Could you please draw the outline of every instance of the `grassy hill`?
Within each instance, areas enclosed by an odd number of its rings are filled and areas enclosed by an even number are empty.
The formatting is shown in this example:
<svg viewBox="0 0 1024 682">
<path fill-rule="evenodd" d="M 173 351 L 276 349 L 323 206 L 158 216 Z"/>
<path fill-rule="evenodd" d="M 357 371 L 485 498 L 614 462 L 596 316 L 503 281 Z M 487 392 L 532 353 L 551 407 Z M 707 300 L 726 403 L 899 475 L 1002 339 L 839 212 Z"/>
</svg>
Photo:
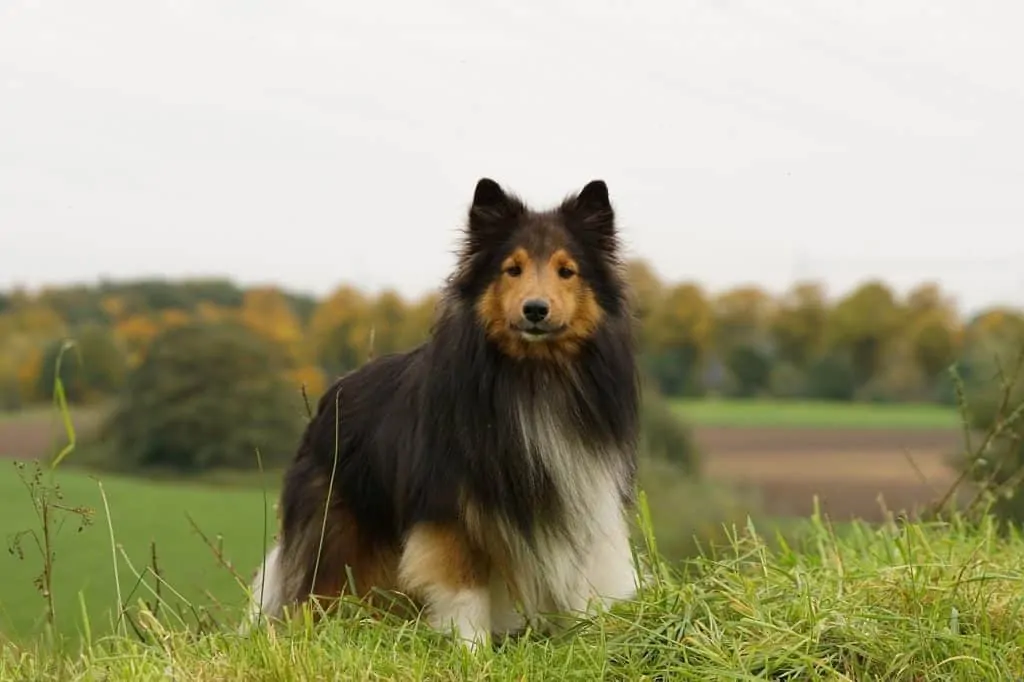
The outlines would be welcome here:
<svg viewBox="0 0 1024 682">
<path fill-rule="evenodd" d="M 87 642 L 83 650 L 59 653 L 38 643 L 27 648 L 7 644 L 0 662 L 0 679 L 65 680 L 316 680 L 323 679 L 538 680 L 651 679 L 694 680 L 1014 680 L 1024 675 L 1020 644 L 1024 637 L 1024 541 L 1018 536 L 1000 537 L 989 523 L 871 528 L 855 523 L 839 536 L 814 518 L 806 524 L 801 546 L 771 548 L 756 534 L 737 536 L 727 553 L 697 559 L 678 572 L 657 565 L 654 578 L 635 602 L 579 624 L 575 631 L 552 638 L 531 636 L 471 655 L 446 638 L 417 627 L 352 614 L 314 629 L 300 625 L 244 637 L 225 629 L 196 637 L 179 628 L 140 619 L 142 642 L 132 632 Z"/>
</svg>

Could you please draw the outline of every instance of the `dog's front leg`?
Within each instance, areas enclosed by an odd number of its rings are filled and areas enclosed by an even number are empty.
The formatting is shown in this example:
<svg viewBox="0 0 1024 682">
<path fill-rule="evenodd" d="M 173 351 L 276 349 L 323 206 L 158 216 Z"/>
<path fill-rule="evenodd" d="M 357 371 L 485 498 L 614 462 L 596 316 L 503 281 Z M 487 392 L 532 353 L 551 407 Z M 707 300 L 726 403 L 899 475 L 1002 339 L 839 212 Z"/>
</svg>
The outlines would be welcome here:
<svg viewBox="0 0 1024 682">
<path fill-rule="evenodd" d="M 441 631 L 454 629 L 458 636 L 472 649 L 489 641 L 491 627 L 489 577 L 486 563 L 479 554 L 473 551 L 464 533 L 456 527 L 431 523 L 421 523 L 414 527 L 406 538 L 399 568 L 400 589 L 424 601 L 430 625 Z"/>
</svg>

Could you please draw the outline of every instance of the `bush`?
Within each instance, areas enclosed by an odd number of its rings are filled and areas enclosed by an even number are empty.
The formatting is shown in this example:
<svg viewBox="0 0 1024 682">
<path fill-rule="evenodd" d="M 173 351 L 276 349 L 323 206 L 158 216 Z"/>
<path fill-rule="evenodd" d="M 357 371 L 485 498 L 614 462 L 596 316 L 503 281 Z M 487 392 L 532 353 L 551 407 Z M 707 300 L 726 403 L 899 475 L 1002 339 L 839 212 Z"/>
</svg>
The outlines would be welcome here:
<svg viewBox="0 0 1024 682">
<path fill-rule="evenodd" d="M 987 451 L 978 459 L 971 453 L 960 452 L 953 456 L 953 464 L 959 469 L 970 468 L 970 478 L 992 489 L 1005 487 L 1005 494 L 995 497 L 991 510 L 995 516 L 1017 522 L 1024 521 L 1024 495 L 1020 495 L 1024 463 L 1024 365 L 1014 377 L 1017 360 L 1024 349 L 1017 344 L 1006 344 L 972 355 L 970 379 L 963 378 L 969 425 L 974 429 L 987 433 L 1010 418 L 1019 409 L 1023 410 L 1015 420 L 1007 423 L 1001 433 L 992 440 Z"/>
<path fill-rule="evenodd" d="M 639 486 L 646 496 L 659 553 L 672 564 L 698 555 L 701 550 L 727 543 L 726 527 L 742 526 L 749 516 L 760 516 L 761 502 L 756 493 L 718 482 L 704 481 L 687 474 L 669 462 L 649 459 L 640 461 Z"/>
<path fill-rule="evenodd" d="M 794 364 L 785 362 L 776 365 L 772 370 L 769 382 L 769 393 L 778 398 L 792 399 L 805 397 L 808 390 L 806 373 Z"/>
<path fill-rule="evenodd" d="M 264 464 L 270 465 L 291 459 L 303 427 L 304 414 L 297 392 L 288 388 L 283 376 L 290 369 L 284 353 L 276 346 L 238 325 L 197 323 L 170 329 L 155 337 L 144 360 L 131 375 L 105 430 L 118 466 L 130 468 L 164 468 L 193 472 L 216 468 L 247 469 L 257 466 L 256 449 L 260 451 Z"/>
<path fill-rule="evenodd" d="M 691 429 L 672 409 L 668 400 L 648 382 L 649 386 L 645 389 L 641 414 L 640 456 L 646 459 L 666 462 L 674 466 L 681 474 L 696 475 L 699 468 L 699 460 Z"/>
<path fill-rule="evenodd" d="M 725 364 L 733 380 L 733 384 L 731 392 L 734 397 L 750 398 L 759 395 L 768 387 L 772 370 L 771 359 L 766 353 L 755 347 L 748 345 L 740 345 L 730 350 L 727 354 Z"/>
<path fill-rule="evenodd" d="M 60 355 L 66 340 L 58 339 L 50 343 L 44 352 L 37 381 L 36 393 L 51 399 L 56 383 L 57 360 L 60 356 L 61 379 L 66 399 L 73 404 L 88 403 L 117 392 L 124 384 L 127 369 L 125 355 L 109 328 L 91 324 L 83 327 L 71 337 L 75 344 Z"/>
<path fill-rule="evenodd" d="M 856 388 L 856 378 L 851 363 L 845 358 L 835 355 L 826 355 L 813 362 L 808 371 L 808 397 L 821 400 L 838 401 L 848 401 L 853 398 Z"/>
</svg>

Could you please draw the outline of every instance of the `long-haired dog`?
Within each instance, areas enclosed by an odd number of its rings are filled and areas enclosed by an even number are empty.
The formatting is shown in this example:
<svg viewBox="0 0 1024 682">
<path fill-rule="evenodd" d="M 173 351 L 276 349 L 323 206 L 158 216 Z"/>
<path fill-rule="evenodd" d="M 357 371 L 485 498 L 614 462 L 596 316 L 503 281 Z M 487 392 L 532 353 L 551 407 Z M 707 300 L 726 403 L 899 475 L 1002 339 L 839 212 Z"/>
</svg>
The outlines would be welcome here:
<svg viewBox="0 0 1024 682">
<path fill-rule="evenodd" d="M 345 593 L 366 597 L 375 588 L 404 593 L 422 607 L 434 628 L 453 629 L 472 646 L 539 620 L 544 613 L 586 612 L 590 605 L 631 598 L 637 586 L 626 515 L 633 502 L 640 399 L 631 317 L 619 256 L 615 218 L 605 183 L 597 179 L 550 211 L 534 211 L 486 177 L 477 183 L 457 267 L 445 288 L 429 340 L 410 351 L 379 357 L 336 381 L 321 399 L 286 476 L 280 502 L 281 536 L 254 580 L 254 613 L 277 617 L 310 597 L 335 598 Z"/>
</svg>

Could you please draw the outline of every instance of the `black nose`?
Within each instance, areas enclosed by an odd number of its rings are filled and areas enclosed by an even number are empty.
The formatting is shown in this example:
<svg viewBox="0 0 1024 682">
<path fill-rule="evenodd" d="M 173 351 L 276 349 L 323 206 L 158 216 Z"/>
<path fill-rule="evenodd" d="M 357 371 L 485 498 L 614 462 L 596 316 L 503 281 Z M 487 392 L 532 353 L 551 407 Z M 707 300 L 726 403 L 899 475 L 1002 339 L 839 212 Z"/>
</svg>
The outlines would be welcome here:
<svg viewBox="0 0 1024 682">
<path fill-rule="evenodd" d="M 527 301 L 523 305 L 523 316 L 532 323 L 538 323 L 544 320 L 547 316 L 549 312 L 549 307 L 546 301 L 538 299 L 532 299 Z"/>
</svg>

